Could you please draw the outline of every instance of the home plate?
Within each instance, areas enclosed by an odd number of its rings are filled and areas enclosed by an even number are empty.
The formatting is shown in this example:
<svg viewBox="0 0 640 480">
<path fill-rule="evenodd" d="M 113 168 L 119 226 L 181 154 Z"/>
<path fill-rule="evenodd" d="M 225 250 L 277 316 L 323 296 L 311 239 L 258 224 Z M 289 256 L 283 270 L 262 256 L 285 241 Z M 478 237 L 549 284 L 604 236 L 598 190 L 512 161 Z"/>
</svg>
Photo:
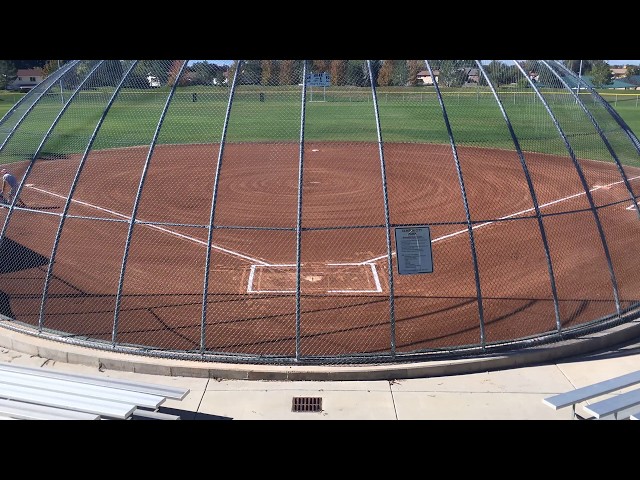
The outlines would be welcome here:
<svg viewBox="0 0 640 480">
<path fill-rule="evenodd" d="M 26 187 L 31 187 L 35 184 L 25 184 Z"/>
<path fill-rule="evenodd" d="M 318 149 L 312 149 L 312 152 L 316 152 L 320 150 Z"/>
</svg>

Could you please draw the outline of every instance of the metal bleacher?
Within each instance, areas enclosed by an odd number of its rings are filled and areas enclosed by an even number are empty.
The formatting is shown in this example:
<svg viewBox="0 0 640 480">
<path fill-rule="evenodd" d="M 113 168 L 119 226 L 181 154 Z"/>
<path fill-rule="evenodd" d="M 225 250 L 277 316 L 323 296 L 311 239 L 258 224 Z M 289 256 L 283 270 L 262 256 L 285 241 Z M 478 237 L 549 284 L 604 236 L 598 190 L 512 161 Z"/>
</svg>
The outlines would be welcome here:
<svg viewBox="0 0 640 480">
<path fill-rule="evenodd" d="M 592 417 L 586 418 L 576 413 L 576 405 L 604 396 L 635 385 L 640 384 L 640 370 L 626 374 L 559 394 L 544 398 L 543 403 L 556 410 L 562 409 L 571 406 L 572 418 L 579 419 L 611 419 L 615 420 L 634 419 L 637 414 L 640 403 L 640 389 L 631 390 L 624 393 L 618 393 L 610 397 L 599 400 L 594 403 L 583 405 L 584 411 Z"/>
<path fill-rule="evenodd" d="M 41 367 L 30 367 L 0 362 L 0 419 L 61 420 L 134 420 L 138 419 L 179 420 L 180 416 L 158 411 L 166 399 L 184 400 L 190 389 L 104 377 L 63 372 Z"/>
</svg>

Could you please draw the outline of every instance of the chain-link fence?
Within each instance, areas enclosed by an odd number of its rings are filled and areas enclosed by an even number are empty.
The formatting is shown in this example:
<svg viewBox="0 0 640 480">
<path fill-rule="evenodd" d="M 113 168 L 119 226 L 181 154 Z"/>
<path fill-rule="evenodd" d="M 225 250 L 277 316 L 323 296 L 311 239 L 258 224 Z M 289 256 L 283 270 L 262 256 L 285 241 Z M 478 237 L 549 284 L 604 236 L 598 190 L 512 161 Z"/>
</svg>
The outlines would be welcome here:
<svg viewBox="0 0 640 480">
<path fill-rule="evenodd" d="M 618 325 L 637 318 L 640 301 L 640 213 L 640 141 L 609 103 L 558 61 L 388 60 L 246 60 L 242 61 L 94 60 L 68 62 L 21 99 L 0 121 L 0 163 L 7 174 L 0 217 L 0 302 L 3 325 L 63 342 L 144 355 L 226 362 L 278 364 L 363 364 L 467 357 L 516 350 Z"/>
</svg>

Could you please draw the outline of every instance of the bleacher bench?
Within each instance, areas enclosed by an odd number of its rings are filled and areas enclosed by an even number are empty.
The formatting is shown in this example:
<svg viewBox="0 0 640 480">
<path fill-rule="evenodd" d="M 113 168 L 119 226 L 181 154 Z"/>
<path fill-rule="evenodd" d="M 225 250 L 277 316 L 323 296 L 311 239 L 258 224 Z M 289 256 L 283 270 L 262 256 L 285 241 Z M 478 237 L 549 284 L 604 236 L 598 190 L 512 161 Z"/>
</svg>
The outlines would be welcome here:
<svg viewBox="0 0 640 480">
<path fill-rule="evenodd" d="M 640 370 L 579 388 L 574 390 L 544 398 L 542 403 L 556 410 L 562 409 L 571 406 L 572 419 L 602 419 L 607 418 L 624 419 L 629 418 L 632 413 L 637 410 L 637 405 L 640 405 L 640 389 L 621 394 L 605 400 L 600 401 L 584 407 L 585 411 L 594 417 L 583 417 L 576 413 L 576 405 L 589 400 L 612 393 L 625 388 L 640 384 Z"/>
<path fill-rule="evenodd" d="M 109 378 L 64 372 L 40 367 L 31 367 L 13 364 L 4 362 L 0 362 L 0 370 L 29 373 L 30 374 L 43 376 L 49 378 L 56 378 L 66 380 L 72 380 L 79 383 L 85 383 L 93 385 L 103 385 L 121 389 L 153 394 L 163 396 L 169 399 L 183 400 L 189 392 L 189 389 L 185 388 L 162 385 L 140 382 L 135 382 L 123 379 Z"/>
<path fill-rule="evenodd" d="M 30 403 L 13 400 L 0 399 L 0 414 L 12 419 L 35 420 L 100 420 L 100 415 L 77 411 Z"/>
<path fill-rule="evenodd" d="M 156 411 L 158 410 L 149 410 L 137 408 L 132 414 L 131 419 L 135 419 L 137 417 L 149 420 L 179 420 L 182 418 L 178 415 L 177 415 Z"/>
<path fill-rule="evenodd" d="M 180 416 L 159 412 L 159 407 L 168 399 L 183 400 L 190 389 L 97 376 L 68 373 L 45 368 L 30 367 L 0 362 L 0 416 L 18 419 L 49 420 L 56 419 L 72 420 L 119 419 L 126 420 L 139 418 L 158 420 L 177 420 Z"/>
<path fill-rule="evenodd" d="M 628 419 L 637 409 L 640 404 L 640 389 L 636 389 L 592 404 L 584 407 L 584 410 L 598 419 Z"/>
</svg>

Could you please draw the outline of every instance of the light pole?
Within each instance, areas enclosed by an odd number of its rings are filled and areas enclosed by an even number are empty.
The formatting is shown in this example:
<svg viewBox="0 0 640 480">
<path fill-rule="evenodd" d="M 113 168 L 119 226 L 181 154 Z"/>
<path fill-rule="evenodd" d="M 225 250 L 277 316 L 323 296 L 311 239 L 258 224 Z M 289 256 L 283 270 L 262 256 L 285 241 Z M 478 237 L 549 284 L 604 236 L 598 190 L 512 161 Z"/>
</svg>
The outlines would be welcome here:
<svg viewBox="0 0 640 480">
<path fill-rule="evenodd" d="M 59 81 L 60 88 L 60 92 L 61 104 L 64 104 L 64 98 L 62 81 L 62 77 L 60 77 L 60 83 Z M 60 60 L 57 60 L 58 71 L 60 68 Z"/>
<path fill-rule="evenodd" d="M 579 69 L 579 76 L 577 92 L 579 96 L 580 88 L 581 74 L 582 72 L 583 60 L 580 60 Z"/>
</svg>

